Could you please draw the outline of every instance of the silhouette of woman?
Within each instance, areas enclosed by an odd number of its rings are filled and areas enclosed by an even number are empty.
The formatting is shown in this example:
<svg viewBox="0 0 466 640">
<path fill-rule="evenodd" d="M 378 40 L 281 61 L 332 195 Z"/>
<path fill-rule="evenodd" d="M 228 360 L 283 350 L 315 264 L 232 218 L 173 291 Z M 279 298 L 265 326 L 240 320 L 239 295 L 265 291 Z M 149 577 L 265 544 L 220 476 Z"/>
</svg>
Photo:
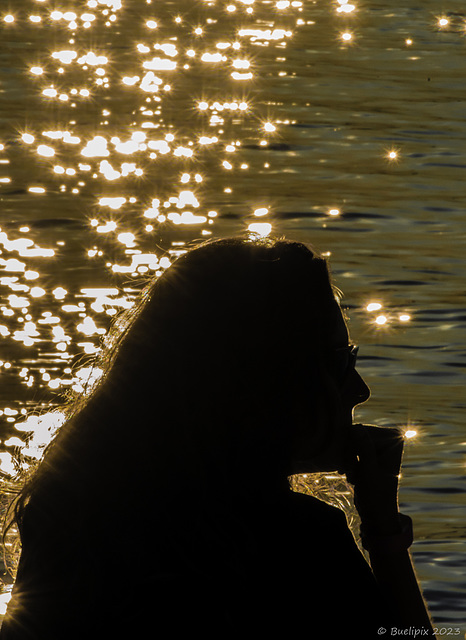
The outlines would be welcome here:
<svg viewBox="0 0 466 640">
<path fill-rule="evenodd" d="M 404 438 L 397 430 L 351 424 L 353 407 L 369 398 L 369 389 L 355 369 L 356 348 L 350 345 L 346 326 L 325 260 L 301 242 L 247 237 L 206 242 L 180 256 L 161 276 L 149 283 L 128 317 L 114 324 L 102 359 L 103 375 L 90 393 L 73 404 L 67 419 L 16 502 L 15 516 L 23 543 L 12 599 L 0 635 L 0 640 L 103 638 L 181 637 L 199 631 L 204 638 L 295 636 L 339 638 L 351 631 L 360 639 L 380 637 L 380 628 L 416 626 L 431 630 L 429 618 L 409 557 L 410 519 L 398 514 L 397 487 Z M 370 565 L 358 549 L 342 512 L 310 496 L 290 491 L 290 473 L 339 470 L 353 483 Z"/>
</svg>

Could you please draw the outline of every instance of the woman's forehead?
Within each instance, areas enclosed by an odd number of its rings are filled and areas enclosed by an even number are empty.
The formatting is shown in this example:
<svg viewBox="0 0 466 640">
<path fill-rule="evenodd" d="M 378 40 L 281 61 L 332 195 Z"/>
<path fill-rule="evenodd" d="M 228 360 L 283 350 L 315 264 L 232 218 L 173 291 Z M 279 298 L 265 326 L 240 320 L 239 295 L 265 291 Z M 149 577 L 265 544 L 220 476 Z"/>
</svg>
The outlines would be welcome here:
<svg viewBox="0 0 466 640">
<path fill-rule="evenodd" d="M 348 327 L 339 304 L 335 303 L 331 309 L 329 321 L 329 336 L 330 340 L 335 347 L 338 348 L 347 346 L 349 342 L 349 336 Z"/>
</svg>

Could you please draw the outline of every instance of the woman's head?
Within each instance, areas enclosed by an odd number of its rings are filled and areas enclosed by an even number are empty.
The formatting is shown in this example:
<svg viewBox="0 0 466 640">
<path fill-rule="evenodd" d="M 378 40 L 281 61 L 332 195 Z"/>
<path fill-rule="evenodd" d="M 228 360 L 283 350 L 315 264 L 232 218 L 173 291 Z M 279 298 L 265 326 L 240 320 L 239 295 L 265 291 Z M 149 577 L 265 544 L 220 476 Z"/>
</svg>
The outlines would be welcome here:
<svg viewBox="0 0 466 640">
<path fill-rule="evenodd" d="M 301 243 L 279 240 L 234 238 L 207 242 L 184 254 L 157 280 L 146 290 L 140 310 L 113 356 L 113 364 L 105 383 L 110 393 L 123 399 L 135 411 L 137 405 L 147 411 L 148 398 L 158 398 L 173 421 L 182 416 L 184 442 L 194 439 L 205 453 L 212 446 L 218 451 L 237 452 L 243 465 L 248 455 L 256 457 L 260 451 L 276 447 L 281 452 L 290 435 L 296 395 L 303 394 L 314 401 L 315 413 L 329 410 L 318 406 L 326 398 L 325 381 L 333 362 L 328 357 L 341 316 L 326 261 Z M 153 419 L 157 418 L 158 411 L 154 406 Z"/>
<path fill-rule="evenodd" d="M 306 444 L 318 454 L 331 442 L 339 419 L 337 369 L 333 358 L 338 330 L 342 342 L 342 317 L 325 260 L 302 243 L 271 239 L 231 238 L 204 243 L 182 255 L 158 278 L 150 282 L 126 320 L 115 325 L 126 329 L 111 332 L 102 364 L 105 372 L 92 394 L 65 423 L 30 486 L 32 494 L 41 481 L 65 476 L 81 497 L 123 490 L 131 477 L 141 493 L 153 496 L 154 485 L 163 491 L 181 491 L 186 476 L 203 484 L 219 482 L 223 486 L 251 472 L 290 473 L 290 457 L 301 433 L 306 433 Z"/>
</svg>

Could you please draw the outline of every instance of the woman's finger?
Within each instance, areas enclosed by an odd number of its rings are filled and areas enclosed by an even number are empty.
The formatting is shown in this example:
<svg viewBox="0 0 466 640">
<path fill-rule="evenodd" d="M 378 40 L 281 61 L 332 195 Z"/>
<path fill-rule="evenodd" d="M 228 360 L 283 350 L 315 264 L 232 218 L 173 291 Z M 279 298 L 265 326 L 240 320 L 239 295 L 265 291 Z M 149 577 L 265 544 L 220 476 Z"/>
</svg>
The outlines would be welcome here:
<svg viewBox="0 0 466 640">
<path fill-rule="evenodd" d="M 372 425 L 355 424 L 351 430 L 351 435 L 356 453 L 363 467 L 368 468 L 376 465 L 379 470 L 391 475 L 398 476 L 400 471 L 403 451 L 404 441 L 403 435 L 400 429 L 391 427 L 379 427 Z"/>
</svg>

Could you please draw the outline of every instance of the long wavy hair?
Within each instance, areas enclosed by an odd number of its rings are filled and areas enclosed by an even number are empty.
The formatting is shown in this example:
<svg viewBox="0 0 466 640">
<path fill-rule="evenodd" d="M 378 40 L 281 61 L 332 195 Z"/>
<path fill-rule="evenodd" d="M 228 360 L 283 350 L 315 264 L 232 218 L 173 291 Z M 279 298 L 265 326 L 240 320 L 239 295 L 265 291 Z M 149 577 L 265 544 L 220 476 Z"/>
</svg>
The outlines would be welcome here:
<svg viewBox="0 0 466 640">
<path fill-rule="evenodd" d="M 159 515 L 157 531 L 179 525 L 180 504 L 185 518 L 212 496 L 227 501 L 231 496 L 261 485 L 286 472 L 295 423 L 305 419 L 312 429 L 313 419 L 324 414 L 331 425 L 332 395 L 328 355 L 330 339 L 329 315 L 337 303 L 338 290 L 332 285 L 326 260 L 303 243 L 279 239 L 246 237 L 207 241 L 181 255 L 162 275 L 147 284 L 136 305 L 116 322 L 106 339 L 100 362 L 103 374 L 90 393 L 76 401 L 34 474 L 24 485 L 14 508 L 19 530 L 31 505 L 61 540 L 81 535 L 85 529 L 104 532 L 112 522 L 126 537 L 136 521 L 141 532 L 146 525 L 154 536 L 154 508 Z M 303 417 L 297 400 L 305 398 L 313 413 Z M 329 433 L 316 434 L 317 446 L 324 446 Z"/>
</svg>

